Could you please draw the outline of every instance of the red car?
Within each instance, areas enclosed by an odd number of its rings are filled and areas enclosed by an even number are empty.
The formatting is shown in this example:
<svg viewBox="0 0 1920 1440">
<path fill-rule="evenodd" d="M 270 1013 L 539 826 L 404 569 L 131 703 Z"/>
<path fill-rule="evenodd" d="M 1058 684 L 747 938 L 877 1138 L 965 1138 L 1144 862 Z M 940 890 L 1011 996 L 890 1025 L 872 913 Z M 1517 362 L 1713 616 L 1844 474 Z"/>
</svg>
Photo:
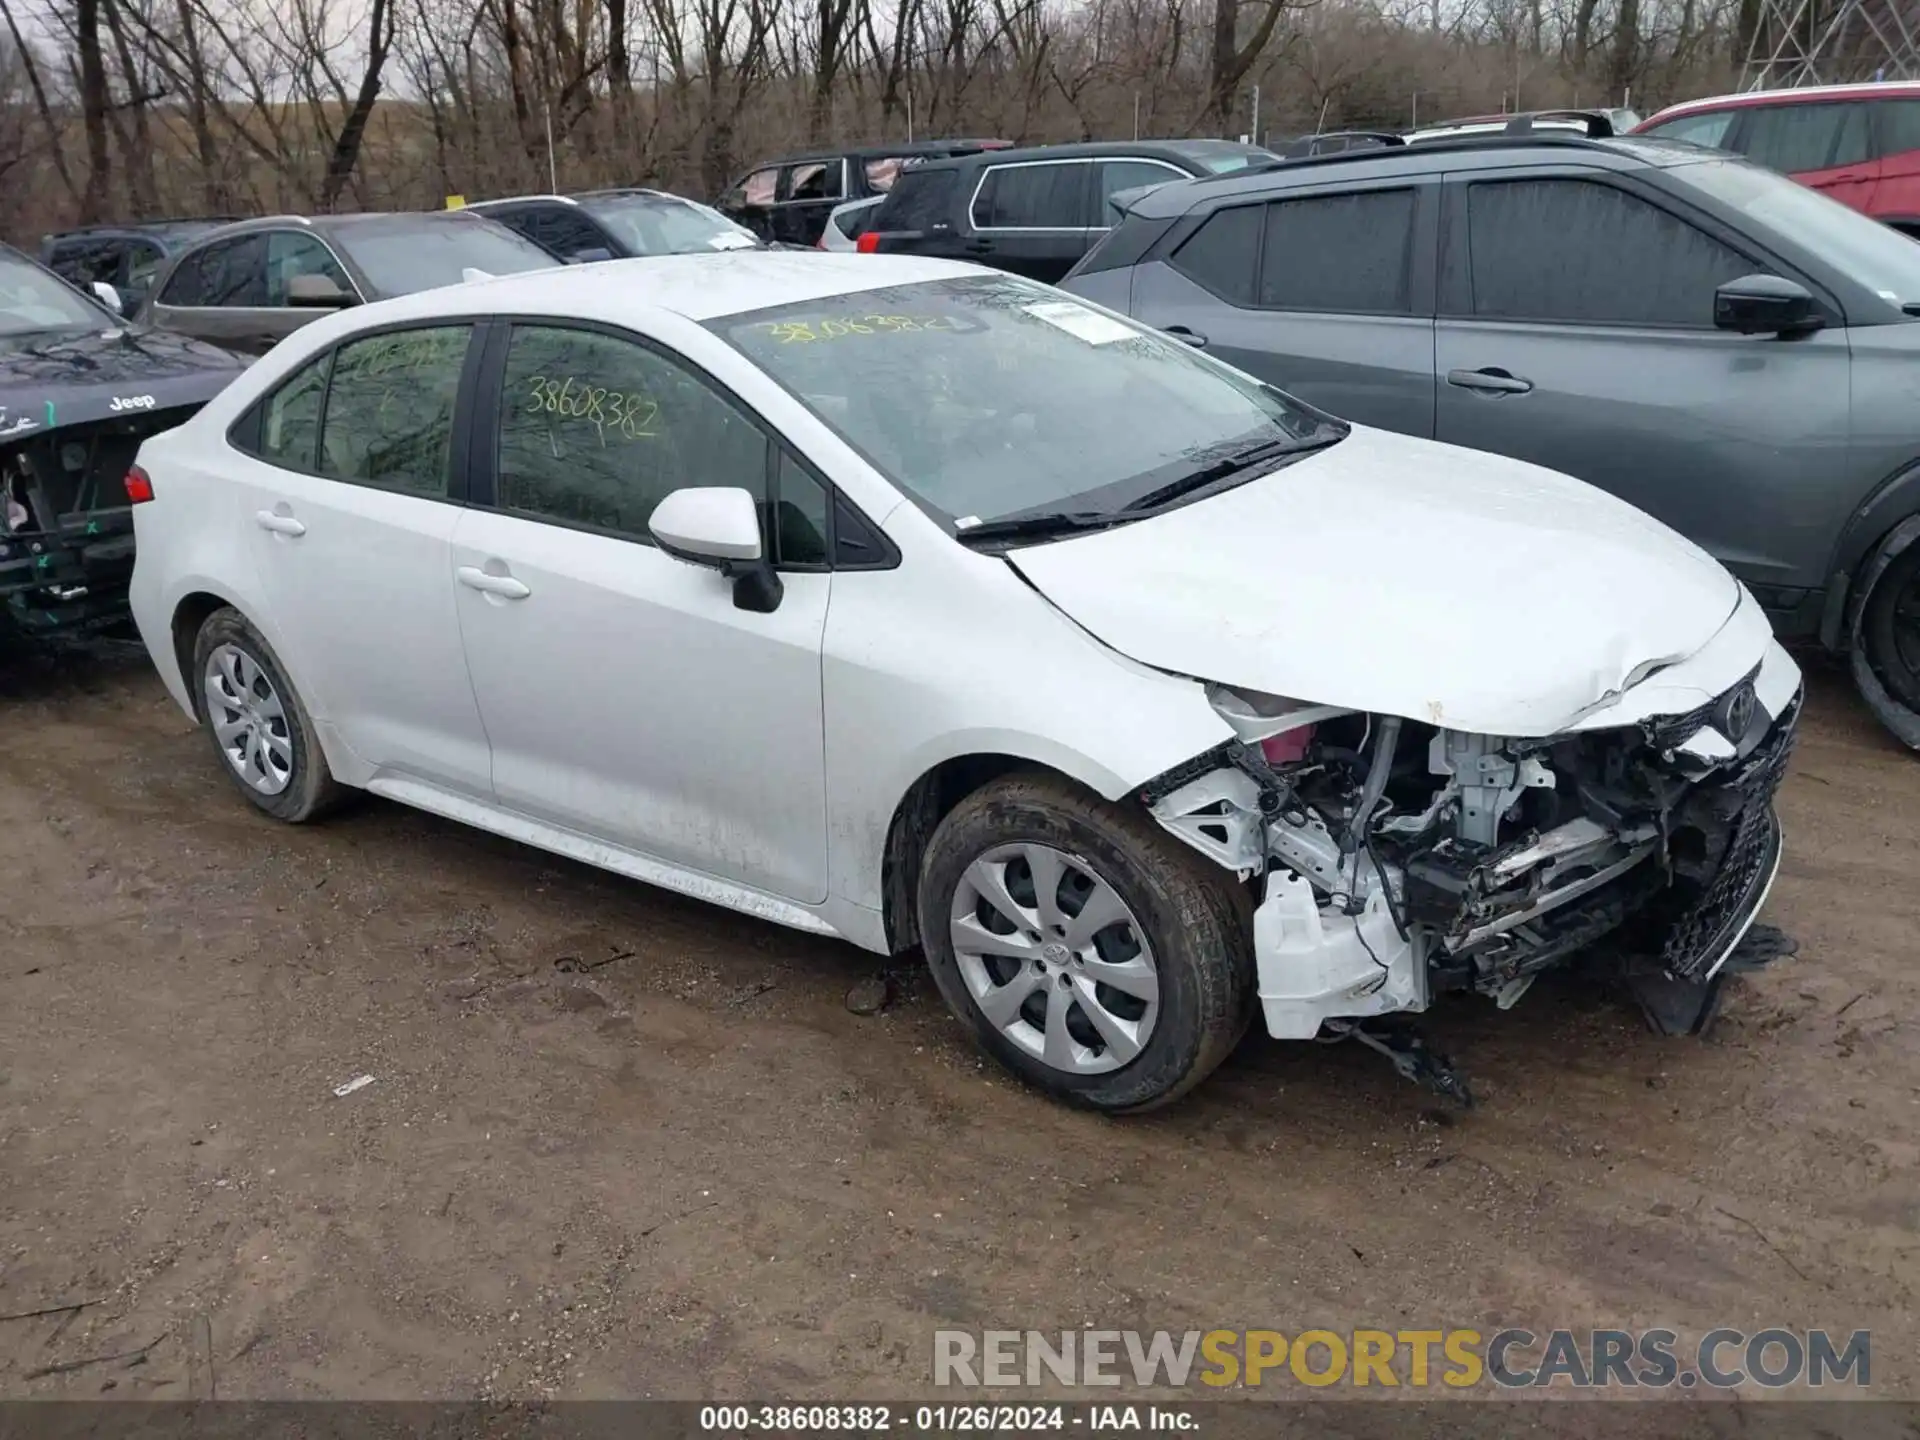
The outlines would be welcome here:
<svg viewBox="0 0 1920 1440">
<path fill-rule="evenodd" d="M 1681 140 L 1740 154 L 1824 193 L 1854 209 L 1920 238 L 1920 82 L 1883 82 L 1755 92 L 1707 98 L 1670 106 L 1641 123 L 1632 133 Z"/>
</svg>

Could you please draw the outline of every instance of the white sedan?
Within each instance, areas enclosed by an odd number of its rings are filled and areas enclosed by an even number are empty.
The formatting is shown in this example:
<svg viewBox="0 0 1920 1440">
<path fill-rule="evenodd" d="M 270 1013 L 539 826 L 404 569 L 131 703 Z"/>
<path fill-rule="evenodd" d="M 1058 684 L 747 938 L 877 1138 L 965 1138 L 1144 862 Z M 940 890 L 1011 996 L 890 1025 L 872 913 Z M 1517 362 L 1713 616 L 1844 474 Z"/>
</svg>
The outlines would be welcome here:
<svg viewBox="0 0 1920 1440">
<path fill-rule="evenodd" d="M 296 823 L 363 789 L 699 898 L 884 953 L 920 946 L 947 1001 L 1003 1064 L 1059 1097 L 1117 1112 L 1165 1102 L 1206 1076 L 1259 1013 L 1273 1036 L 1387 1040 L 1379 1020 L 1460 990 L 1512 1005 L 1539 972 L 1606 943 L 1670 1030 L 1700 1018 L 1764 898 L 1780 857 L 1773 797 L 1793 734 L 1801 682 L 1751 595 L 1699 548 L 1601 491 L 1523 463 L 1350 426 L 1114 314 L 1017 278 L 943 260 L 759 252 L 616 261 L 475 282 L 354 309 L 301 328 L 182 427 L 146 442 L 129 482 L 138 533 L 132 608 L 159 672 L 249 803 Z"/>
</svg>

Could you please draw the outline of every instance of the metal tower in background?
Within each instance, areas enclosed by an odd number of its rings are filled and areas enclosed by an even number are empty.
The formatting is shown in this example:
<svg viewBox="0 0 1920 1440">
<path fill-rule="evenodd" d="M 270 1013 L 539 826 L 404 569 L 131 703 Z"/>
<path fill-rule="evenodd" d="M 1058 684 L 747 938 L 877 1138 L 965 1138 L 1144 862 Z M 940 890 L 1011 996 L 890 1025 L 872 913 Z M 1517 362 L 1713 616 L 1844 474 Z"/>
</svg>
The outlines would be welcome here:
<svg viewBox="0 0 1920 1440">
<path fill-rule="evenodd" d="M 1759 0 L 1743 76 L 1743 89 L 1754 90 L 1865 81 L 1920 79 L 1920 0 Z"/>
</svg>

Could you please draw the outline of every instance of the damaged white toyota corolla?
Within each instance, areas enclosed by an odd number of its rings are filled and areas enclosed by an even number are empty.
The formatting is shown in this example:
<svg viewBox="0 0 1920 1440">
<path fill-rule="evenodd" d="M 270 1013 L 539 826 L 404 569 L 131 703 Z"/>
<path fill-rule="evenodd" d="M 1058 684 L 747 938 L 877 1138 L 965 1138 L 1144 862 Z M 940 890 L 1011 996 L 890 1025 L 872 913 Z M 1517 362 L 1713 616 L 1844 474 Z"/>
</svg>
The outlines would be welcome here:
<svg viewBox="0 0 1920 1440">
<path fill-rule="evenodd" d="M 889 953 L 920 945 L 948 1002 L 1004 1064 L 1052 1093 L 1111 1111 L 1163 1103 L 1203 1078 L 1254 1017 L 1285 1039 L 1356 1037 L 1442 1087 L 1455 1082 L 1395 1020 L 1458 990 L 1510 1007 L 1542 971 L 1580 959 L 1610 965 L 1664 1029 L 1695 1028 L 1727 977 L 1791 946 L 1755 920 L 1780 860 L 1773 798 L 1795 734 L 1801 679 L 1752 597 L 1702 550 L 1599 490 L 1515 461 L 1351 427 L 1133 323 L 1009 276 L 907 257 L 742 253 L 617 262 L 474 283 L 357 309 L 301 329 L 181 429 L 145 442 L 137 472 L 135 614 L 156 664 L 248 800 L 297 822 L 358 787 L 743 911 Z"/>
</svg>

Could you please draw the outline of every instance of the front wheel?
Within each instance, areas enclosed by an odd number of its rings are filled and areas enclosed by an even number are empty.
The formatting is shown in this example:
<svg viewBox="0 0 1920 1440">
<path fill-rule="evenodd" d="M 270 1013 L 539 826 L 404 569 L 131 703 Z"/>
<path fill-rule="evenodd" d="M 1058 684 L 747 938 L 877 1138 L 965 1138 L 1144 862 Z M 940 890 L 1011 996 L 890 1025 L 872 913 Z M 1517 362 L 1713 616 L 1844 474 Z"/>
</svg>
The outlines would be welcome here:
<svg viewBox="0 0 1920 1440">
<path fill-rule="evenodd" d="M 1920 542 L 1915 542 L 1893 560 L 1875 583 L 1862 616 L 1861 638 L 1869 663 L 1893 697 L 1909 707 L 1920 711 Z"/>
<path fill-rule="evenodd" d="M 1112 1112 L 1143 1110 L 1175 1099 L 1210 1074 L 1244 1033 L 1252 1011 L 1253 971 L 1249 925 L 1229 877 L 1158 828 L 1146 815 L 1103 802 L 1056 777 L 1036 774 L 1003 777 L 966 798 L 936 827 L 918 883 L 919 928 L 931 970 L 950 1009 L 971 1025 L 980 1044 L 1004 1066 L 1038 1088 L 1076 1104 Z"/>
</svg>

